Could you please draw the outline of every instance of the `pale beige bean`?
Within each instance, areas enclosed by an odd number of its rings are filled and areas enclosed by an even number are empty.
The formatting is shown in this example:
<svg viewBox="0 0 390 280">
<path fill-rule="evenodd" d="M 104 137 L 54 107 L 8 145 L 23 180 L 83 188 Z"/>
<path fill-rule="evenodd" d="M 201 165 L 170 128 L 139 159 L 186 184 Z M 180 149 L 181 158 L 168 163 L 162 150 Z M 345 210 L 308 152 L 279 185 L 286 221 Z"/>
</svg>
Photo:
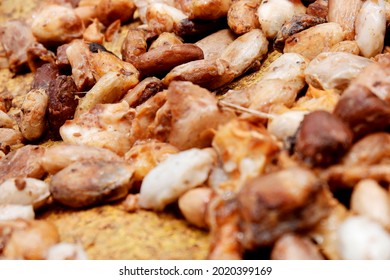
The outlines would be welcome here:
<svg viewBox="0 0 390 280">
<path fill-rule="evenodd" d="M 27 145 L 7 154 L 0 162 L 0 184 L 8 179 L 20 177 L 28 177 L 40 179 L 44 176 L 45 172 L 42 166 L 42 157 L 45 151 L 45 148 L 41 146 L 31 145 Z"/>
<path fill-rule="evenodd" d="M 1 110 L 0 111 L 0 128 L 11 128 L 15 125 L 15 121 L 5 112 Z"/>
<path fill-rule="evenodd" d="M 268 50 L 268 43 L 265 37 L 263 32 L 259 29 L 254 29 L 240 36 L 230 44 L 224 50 L 219 58 L 219 60 L 228 62 L 228 68 L 234 73 L 235 77 L 237 77 L 245 72 L 255 61 L 260 60 L 264 57 Z"/>
<path fill-rule="evenodd" d="M 24 138 L 28 140 L 35 140 L 41 137 L 45 131 L 46 127 L 46 111 L 48 104 L 48 95 L 45 90 L 41 89 L 33 89 L 27 93 L 23 102 L 21 109 L 21 117 L 19 122 L 18 122 L 20 130 Z"/>
<path fill-rule="evenodd" d="M 150 50 L 149 51 L 162 46 L 170 46 L 179 44 L 183 44 L 183 40 L 178 36 L 173 33 L 169 32 L 163 32 L 163 33 L 159 35 L 157 39 L 151 44 L 148 50 Z"/>
<path fill-rule="evenodd" d="M 175 2 L 172 0 L 135 0 L 133 1 L 137 8 L 137 11 L 139 15 L 139 17 L 142 23 L 146 23 L 146 15 L 147 9 L 150 4 L 157 3 L 163 3 L 167 4 L 171 6 L 175 6 Z"/>
<path fill-rule="evenodd" d="M 98 104 L 89 111 L 72 120 L 67 121 L 60 129 L 60 134 L 65 143 L 86 145 L 103 148 L 106 148 L 120 155 L 124 155 L 131 147 L 134 141 L 129 135 L 135 114 L 134 109 L 130 108 L 127 102 L 123 101 L 119 103 L 109 104 Z M 95 125 L 99 123 L 99 127 Z"/>
<path fill-rule="evenodd" d="M 107 149 L 100 148 L 83 145 L 75 145 L 69 144 L 61 143 L 56 145 L 48 147 L 42 159 L 42 165 L 47 173 L 54 174 L 66 167 L 76 162 L 94 160 L 117 161 L 119 162 L 124 160 L 113 152 Z"/>
<path fill-rule="evenodd" d="M 53 199 L 64 205 L 74 208 L 81 208 L 117 200 L 125 197 L 132 186 L 132 179 L 133 170 L 129 165 L 123 162 L 97 161 L 85 161 L 74 163 L 63 169 L 54 175 L 50 182 L 50 189 Z"/>
<path fill-rule="evenodd" d="M 390 72 L 389 62 L 390 54 L 385 54 L 377 56 L 379 62 L 371 64 L 367 67 L 359 74 L 357 78 L 354 83 L 362 86 L 367 89 L 374 94 L 379 98 L 389 104 L 390 100 L 390 80 L 389 76 Z"/>
<path fill-rule="evenodd" d="M 97 43 L 102 44 L 104 40 L 104 35 L 102 32 L 102 31 L 104 27 L 97 19 L 94 19 L 92 23 L 86 28 L 83 34 L 83 38 L 85 41 Z"/>
<path fill-rule="evenodd" d="M 92 6 L 97 6 L 100 1 L 101 0 L 80 0 L 78 5 L 79 7 Z"/>
<path fill-rule="evenodd" d="M 155 120 L 157 119 L 157 115 L 160 110 L 162 110 L 166 103 L 166 90 L 164 90 L 157 93 L 157 94 L 150 98 L 140 105 L 136 107 L 135 112 L 135 117 L 131 124 L 131 136 L 138 140 L 146 140 L 155 138 Z M 162 126 L 167 126 L 167 132 L 169 133 L 171 125 L 170 117 L 168 116 L 166 121 L 168 122 Z"/>
<path fill-rule="evenodd" d="M 346 0 L 342 1 L 334 0 L 329 0 L 328 3 L 329 10 L 328 11 L 328 22 L 334 22 L 339 23 L 345 32 L 345 36 L 346 40 L 353 40 L 355 37 L 355 22 L 361 7 L 364 1 L 360 0 Z"/>
<path fill-rule="evenodd" d="M 304 87 L 303 73 L 307 66 L 307 60 L 302 56 L 298 54 L 284 54 L 276 60 L 270 65 L 268 71 L 263 76 L 259 83 L 251 88 L 255 94 L 251 97 L 251 104 L 249 108 L 262 111 L 267 112 L 272 104 L 283 104 L 288 107 L 292 105 L 301 89 Z M 273 91 L 270 91 L 271 87 L 275 87 Z"/>
<path fill-rule="evenodd" d="M 198 148 L 204 148 L 210 146 L 215 131 L 221 125 L 231 120 L 234 116 L 233 112 L 221 111 L 218 106 L 218 101 L 214 94 L 205 89 L 187 82 L 175 82 L 170 83 L 167 95 L 167 103 L 171 111 L 172 118 L 171 125 L 172 125 L 168 139 L 169 143 L 183 150 L 195 147 Z"/>
<path fill-rule="evenodd" d="M 116 72 L 109 72 L 101 77 L 91 90 L 80 100 L 75 113 L 74 117 L 77 118 L 83 114 L 91 110 L 94 106 L 98 104 L 113 103 L 119 101 L 126 93 L 131 87 L 135 86 L 138 82 L 138 75 L 134 74 L 130 74 L 130 76 L 124 75 L 120 73 Z"/>
<path fill-rule="evenodd" d="M 139 193 L 135 194 L 129 193 L 126 198 L 122 203 L 122 206 L 125 211 L 131 213 L 135 212 L 140 209 L 139 202 Z"/>
<path fill-rule="evenodd" d="M 207 187 L 201 187 L 193 189 L 188 191 L 181 196 L 178 201 L 179 208 L 185 219 L 190 223 L 198 227 L 203 228 L 208 228 L 208 225 L 206 221 L 206 216 L 208 204 L 211 198 L 212 190 Z"/>
<path fill-rule="evenodd" d="M 351 188 L 355 186 L 359 181 L 366 179 L 372 179 L 378 181 L 390 182 L 390 167 L 388 163 L 384 163 L 382 164 L 375 164 L 367 166 L 365 165 L 356 165 L 352 166 L 344 165 L 333 165 L 323 173 L 324 177 L 332 187 L 347 187 Z"/>
<path fill-rule="evenodd" d="M 294 52 L 300 54 L 304 56 L 310 60 L 312 59 L 322 52 L 328 51 L 336 44 L 344 40 L 344 32 L 341 27 L 338 23 L 324 23 L 315 26 L 293 35 L 288 39 L 286 41 L 284 49 L 284 53 Z"/>
<path fill-rule="evenodd" d="M 281 238 L 277 240 L 271 253 L 271 259 L 274 260 L 322 260 L 324 259 L 320 252 L 318 248 L 311 240 L 306 237 L 302 237 L 298 235 L 294 234 L 284 234 Z"/>
<path fill-rule="evenodd" d="M 323 219 L 309 232 L 309 236 L 317 243 L 321 251 L 327 259 L 333 260 L 337 260 L 341 259 L 338 247 L 338 235 L 337 231 L 342 223 L 350 214 L 345 207 L 335 199 L 332 199 L 332 205 L 331 210 L 327 217 Z"/>
<path fill-rule="evenodd" d="M 250 31 L 250 30 L 260 28 L 260 25 L 257 14 L 257 9 L 260 3 L 260 0 L 240 0 L 233 3 L 228 10 L 227 17 L 228 25 L 233 32 L 240 35 Z"/>
<path fill-rule="evenodd" d="M 220 61 L 217 59 L 211 59 L 207 60 L 203 59 L 204 60 L 197 60 L 193 61 L 177 66 L 170 71 L 162 80 L 165 86 L 169 86 L 172 81 L 187 81 L 191 82 L 200 86 L 211 90 L 219 87 L 228 83 L 234 79 L 234 74 L 228 68 L 228 64 L 224 61 Z"/>
<path fill-rule="evenodd" d="M 271 106 L 276 104 L 291 107 L 301 89 L 305 86 L 304 73 L 308 62 L 303 56 L 293 53 L 286 53 L 275 60 L 269 67 L 258 82 L 246 88 L 238 90 L 231 90 L 227 92 L 223 100 L 227 100 L 233 103 L 239 103 L 243 101 L 243 95 L 247 100 L 242 106 L 247 106 L 251 109 L 263 112 L 268 113 Z M 248 114 L 244 114 L 245 117 L 254 118 L 255 116 Z"/>
<path fill-rule="evenodd" d="M 80 40 L 74 40 L 66 49 L 66 55 L 68 59 L 72 69 L 72 76 L 74 81 L 76 85 L 79 90 L 88 90 L 95 84 L 95 80 L 89 61 L 89 57 L 91 54 L 87 44 Z"/>
<path fill-rule="evenodd" d="M 25 140 L 22 134 L 19 130 L 10 128 L 0 128 L 0 151 L 5 152 L 3 153 L 7 154 L 11 151 L 15 150 L 18 148 L 22 147 Z"/>
<path fill-rule="evenodd" d="M 3 245 L 3 249 L 0 256 L 9 259 L 14 259 L 41 260 L 45 259 L 47 252 L 51 246 L 58 243 L 60 238 L 57 228 L 50 222 L 38 220 L 20 220 L 6 221 L 0 221 L 0 238 L 7 241 Z"/>
<path fill-rule="evenodd" d="M 74 9 L 74 10 L 76 14 L 83 22 L 85 26 L 89 26 L 87 25 L 90 24 L 91 21 L 97 17 L 97 13 L 96 9 L 97 5 L 93 5 L 81 6 L 79 4 L 79 6 Z"/>
<path fill-rule="evenodd" d="M 54 5 L 50 5 L 44 7 L 35 17 L 32 23 L 32 32 L 39 42 L 46 44 L 51 44 L 60 45 L 67 42 L 71 41 L 73 39 L 81 37 L 84 29 L 83 23 L 81 19 L 72 8 L 66 6 Z"/>
<path fill-rule="evenodd" d="M 131 63 L 135 58 L 144 53 L 147 51 L 146 31 L 145 31 L 141 29 L 129 29 L 121 47 L 121 52 L 123 60 Z"/>
<path fill-rule="evenodd" d="M 183 11 L 171 6 L 164 3 L 153 3 L 147 5 L 146 12 L 146 21 L 151 31 L 157 34 L 160 34 L 164 32 L 173 32 L 174 28 L 180 26 L 182 20 L 188 19 L 188 17 Z"/>
<path fill-rule="evenodd" d="M 168 73 L 163 80 L 164 84 L 169 85 L 173 80 L 188 81 L 209 89 L 215 89 L 229 83 L 249 69 L 253 64 L 262 59 L 268 50 L 268 42 L 262 31 L 258 29 L 255 29 L 237 38 L 224 49 L 219 57 L 215 59 L 202 60 L 198 60 L 177 66 Z"/>
<path fill-rule="evenodd" d="M 319 89 L 326 90 L 336 90 L 340 93 L 348 87 L 352 80 L 354 80 L 361 72 L 365 68 L 373 62 L 366 58 L 344 52 L 323 52 L 317 56 L 310 62 L 305 70 L 305 79 L 307 83 Z"/>
<path fill-rule="evenodd" d="M 371 165 L 380 163 L 390 158 L 390 133 L 379 132 L 377 133 L 373 133 L 368 135 L 354 144 L 348 152 L 343 158 L 342 162 L 346 165 L 356 165 L 354 166 L 363 165 Z"/>
<path fill-rule="evenodd" d="M 139 74 L 136 68 L 132 64 L 122 60 L 118 57 L 112 53 L 107 51 L 101 50 L 90 53 L 88 61 L 89 61 L 90 67 L 97 82 L 101 78 L 106 74 L 110 72 L 116 72 L 121 74 L 125 76 L 128 80 L 124 87 L 129 87 L 134 86 L 133 83 L 138 83 L 137 79 Z M 92 45 L 90 43 L 88 48 L 92 49 Z"/>
<path fill-rule="evenodd" d="M 291 36 L 304 30 L 319 24 L 325 23 L 327 21 L 320 17 L 310 15 L 306 14 L 300 14 L 292 17 L 292 19 L 285 23 L 278 32 L 274 39 L 274 48 L 278 50 L 282 51 L 286 40 Z"/>
<path fill-rule="evenodd" d="M 136 8 L 135 4 L 130 0 L 102 0 L 98 2 L 96 10 L 96 14 L 99 21 L 103 23 L 107 27 L 113 22 L 117 20 L 121 20 L 121 23 L 125 23 L 132 19 Z"/>
<path fill-rule="evenodd" d="M 352 194 L 351 199 L 351 210 L 358 214 L 369 218 L 381 224 L 385 228 L 390 229 L 390 197 L 387 191 L 382 187 L 374 180 L 367 179 L 359 182 L 355 187 Z"/>
<path fill-rule="evenodd" d="M 233 112 L 221 111 L 218 106 L 217 99 L 214 94 L 205 89 L 193 84 L 189 82 L 183 82 L 175 81 L 170 84 L 167 94 L 167 103 L 171 112 L 171 127 L 168 139 L 169 144 L 177 147 L 182 150 L 193 148 L 204 148 L 210 146 L 215 131 L 221 125 L 226 123 L 234 117 Z"/>
<path fill-rule="evenodd" d="M 202 49 L 204 55 L 204 59 L 209 60 L 218 58 L 226 47 L 236 39 L 236 37 L 233 32 L 229 29 L 225 29 L 218 31 L 202 39 L 195 43 L 195 45 L 196 45 Z"/>
<path fill-rule="evenodd" d="M 359 47 L 356 41 L 350 41 L 346 40 L 348 41 L 342 41 L 332 46 L 330 50 L 332 52 L 345 52 L 350 53 L 355 55 L 359 55 L 360 51 Z"/>
<path fill-rule="evenodd" d="M 189 19 L 213 20 L 221 18 L 226 16 L 229 9 L 232 3 L 232 0 L 191 0 L 187 1 L 185 0 L 181 0 L 181 9 L 185 12 L 189 14 Z"/>
</svg>

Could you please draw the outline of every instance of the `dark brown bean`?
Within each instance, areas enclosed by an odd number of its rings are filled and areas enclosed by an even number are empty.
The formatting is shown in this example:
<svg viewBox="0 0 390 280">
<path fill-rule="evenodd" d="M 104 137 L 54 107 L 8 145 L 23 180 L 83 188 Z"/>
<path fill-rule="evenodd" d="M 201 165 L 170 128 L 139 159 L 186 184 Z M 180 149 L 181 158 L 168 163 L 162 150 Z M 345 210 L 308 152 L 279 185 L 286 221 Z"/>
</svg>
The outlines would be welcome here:
<svg viewBox="0 0 390 280">
<path fill-rule="evenodd" d="M 350 147 L 352 143 L 353 135 L 349 127 L 345 124 L 337 117 L 326 111 L 315 111 L 306 115 L 303 120 L 297 134 L 295 149 L 298 156 L 310 165 L 319 166 L 326 166 L 338 161 Z"/>
<path fill-rule="evenodd" d="M 328 193 L 324 186 L 314 173 L 306 169 L 298 167 L 292 167 L 280 171 L 257 177 L 246 183 L 237 196 L 241 230 L 243 234 L 242 243 L 246 249 L 254 249 L 260 246 L 271 245 L 284 234 L 287 233 L 310 228 L 317 224 L 321 219 L 327 216 L 330 208 L 329 197 Z"/>
<path fill-rule="evenodd" d="M 48 89 L 50 82 L 58 77 L 59 73 L 58 67 L 56 65 L 49 63 L 47 63 L 39 67 L 35 73 L 34 78 L 32 84 L 32 89 Z"/>
<path fill-rule="evenodd" d="M 326 20 L 327 19 L 328 11 L 328 0 L 318 0 L 313 3 L 309 5 L 306 11 L 307 14 L 315 16 L 320 17 Z"/>
<path fill-rule="evenodd" d="M 148 77 L 140 82 L 140 83 L 133 88 L 129 90 L 125 96 L 123 98 L 129 105 L 129 106 L 134 108 L 143 103 L 148 99 L 164 89 L 164 85 L 163 85 L 162 81 L 157 78 L 153 77 Z"/>
<path fill-rule="evenodd" d="M 73 117 L 79 101 L 78 102 L 77 88 L 72 78 L 73 77 L 61 75 L 51 82 L 50 83 L 48 91 L 49 98 L 48 107 L 48 119 L 49 127 L 54 137 L 59 138 L 59 128 L 64 124 L 66 120 L 72 119 Z"/>
<path fill-rule="evenodd" d="M 132 63 L 140 72 L 143 77 L 152 76 L 160 76 L 164 75 L 177 66 L 191 61 L 203 59 L 203 52 L 200 48 L 193 44 L 176 44 L 178 45 L 166 46 L 162 46 L 149 51 L 141 55 L 134 59 Z"/>
<path fill-rule="evenodd" d="M 66 54 L 66 50 L 69 45 L 70 44 L 66 44 L 59 46 L 56 53 L 57 55 L 56 64 L 61 71 L 64 71 L 71 72 L 71 68 L 69 60 Z"/>
<path fill-rule="evenodd" d="M 382 131 L 390 126 L 390 105 L 376 96 L 366 87 L 359 85 L 351 85 L 344 93 L 334 109 L 334 114 L 347 124 L 349 125 L 353 132 L 355 140 L 359 139 L 370 133 Z"/>
</svg>

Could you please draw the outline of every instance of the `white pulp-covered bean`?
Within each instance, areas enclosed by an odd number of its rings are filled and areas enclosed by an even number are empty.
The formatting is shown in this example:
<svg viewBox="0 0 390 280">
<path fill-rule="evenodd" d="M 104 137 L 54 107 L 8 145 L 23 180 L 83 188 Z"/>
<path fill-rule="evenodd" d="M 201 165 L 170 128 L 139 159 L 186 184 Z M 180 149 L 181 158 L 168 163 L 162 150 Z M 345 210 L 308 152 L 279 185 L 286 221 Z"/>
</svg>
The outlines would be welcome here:
<svg viewBox="0 0 390 280">
<path fill-rule="evenodd" d="M 207 180 L 210 171 L 216 158 L 214 151 L 210 149 L 200 149 L 194 148 L 170 156 L 158 165 L 147 174 L 142 182 L 140 194 L 139 203 L 142 208 L 158 210 L 163 210 L 165 206 L 175 201 L 184 193 L 188 190 L 198 186 Z"/>
<path fill-rule="evenodd" d="M 64 242 L 61 242 L 50 247 L 48 250 L 46 258 L 48 260 L 87 260 L 88 258 L 87 254 L 81 246 L 77 244 L 68 243 Z"/>
<path fill-rule="evenodd" d="M 346 219 L 340 226 L 338 230 L 338 246 L 340 255 L 343 259 L 352 260 L 390 260 L 390 234 L 375 222 L 363 216 L 354 216 Z"/>
<path fill-rule="evenodd" d="M 32 205 L 35 207 L 41 206 L 50 195 L 49 188 L 48 184 L 43 181 L 37 179 L 31 178 L 15 178 L 7 180 L 0 185 L 0 205 L 14 204 L 21 205 Z"/>
<path fill-rule="evenodd" d="M 355 23 L 356 35 L 355 39 L 357 42 L 361 51 L 362 55 L 366 57 L 372 57 L 382 52 L 384 45 L 384 39 L 386 31 L 386 21 L 384 0 L 366 0 L 363 4 L 360 10 L 357 18 Z"/>
<path fill-rule="evenodd" d="M 272 39 L 276 36 L 278 31 L 282 28 L 283 24 L 291 20 L 294 15 L 304 14 L 306 10 L 305 6 L 300 1 L 280 0 L 263 0 L 259 7 L 257 11 L 257 15 L 262 29 L 267 37 L 267 38 Z"/>
<path fill-rule="evenodd" d="M 34 219 L 35 215 L 32 205 L 23 205 L 10 204 L 6 205 L 0 205 L 0 221 L 10 220 L 21 219 L 31 220 Z"/>
<path fill-rule="evenodd" d="M 297 111 L 292 110 L 286 112 L 279 115 L 275 115 L 268 123 L 267 130 L 279 140 L 284 140 L 290 137 L 294 136 L 300 125 L 304 117 L 309 111 Z"/>
</svg>

